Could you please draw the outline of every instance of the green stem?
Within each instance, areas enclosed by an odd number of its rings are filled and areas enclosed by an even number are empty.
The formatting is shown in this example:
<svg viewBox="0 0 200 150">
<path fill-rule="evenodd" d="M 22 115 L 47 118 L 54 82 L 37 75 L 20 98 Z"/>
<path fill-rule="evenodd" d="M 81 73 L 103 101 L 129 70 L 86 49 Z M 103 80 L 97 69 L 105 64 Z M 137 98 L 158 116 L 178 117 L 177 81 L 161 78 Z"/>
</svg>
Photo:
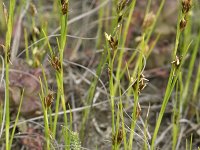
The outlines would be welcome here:
<svg viewBox="0 0 200 150">
<path fill-rule="evenodd" d="M 10 117 L 9 104 L 10 106 L 9 101 L 9 58 L 8 58 L 10 54 L 10 47 L 12 32 L 13 23 L 14 13 L 15 4 L 15 0 L 10 0 L 9 14 L 7 28 L 6 36 L 5 49 L 5 65 L 6 71 L 5 69 L 6 74 L 5 72 L 6 78 L 6 88 L 5 86 L 6 94 L 6 105 L 5 103 L 6 107 L 6 132 L 5 130 L 6 134 L 6 150 L 9 150 L 10 149 L 9 136 Z"/>
<path fill-rule="evenodd" d="M 130 9 L 129 13 L 128 18 L 125 25 L 124 32 L 123 30 L 122 42 L 121 46 L 122 48 L 125 47 L 125 44 L 128 32 L 129 27 L 131 22 L 132 16 L 135 6 L 136 0 L 133 0 L 130 5 Z M 124 50 L 125 49 L 122 49 L 119 54 L 118 63 L 116 77 L 117 81 L 121 80 L 120 79 L 121 67 L 123 58 Z M 116 93 L 118 83 L 117 82 L 114 86 L 114 93 Z"/>
<path fill-rule="evenodd" d="M 160 125 L 166 108 L 168 102 L 174 87 L 182 67 L 184 61 L 182 60 L 179 66 L 178 67 L 176 66 L 172 66 L 169 79 L 168 82 L 167 87 L 164 98 L 158 118 L 156 122 L 156 126 L 154 132 L 151 145 L 151 150 L 154 150 L 155 141 L 157 136 Z M 186 49 L 187 50 L 184 50 L 183 54 L 183 58 L 181 59 L 184 59 L 189 48 L 191 44 L 191 42 Z"/>
</svg>

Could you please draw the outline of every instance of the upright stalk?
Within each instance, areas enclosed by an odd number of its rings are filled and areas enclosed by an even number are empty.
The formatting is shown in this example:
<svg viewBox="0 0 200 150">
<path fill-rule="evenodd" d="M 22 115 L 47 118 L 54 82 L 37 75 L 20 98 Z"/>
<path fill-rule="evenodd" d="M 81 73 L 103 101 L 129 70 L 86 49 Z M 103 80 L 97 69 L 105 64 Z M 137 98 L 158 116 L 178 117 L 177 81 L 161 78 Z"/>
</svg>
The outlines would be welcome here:
<svg viewBox="0 0 200 150">
<path fill-rule="evenodd" d="M 135 6 L 136 0 L 133 0 L 130 5 L 130 8 L 128 18 L 125 24 L 125 26 L 123 32 L 121 46 L 123 48 L 125 47 L 126 38 L 127 36 L 129 27 L 131 22 L 132 16 Z M 119 81 L 120 79 L 121 67 L 123 58 L 124 50 L 124 49 L 122 49 L 119 54 L 118 63 L 116 76 L 116 80 Z M 116 93 L 117 88 L 118 84 L 117 82 L 114 86 L 114 93 Z"/>
<path fill-rule="evenodd" d="M 6 74 L 5 72 L 6 80 L 6 96 L 5 94 L 6 98 L 6 128 L 6 150 L 9 150 L 10 149 L 9 140 L 9 133 L 10 119 L 9 102 L 9 64 L 10 50 L 10 46 L 12 34 L 13 20 L 15 4 L 15 0 L 10 0 L 9 13 L 7 27 L 6 37 L 5 48 L 5 65 L 6 71 L 5 69 Z"/>
<path fill-rule="evenodd" d="M 61 0 L 60 7 L 61 5 L 61 13 L 60 17 L 61 29 L 60 46 L 59 51 L 59 56 L 61 68 L 59 72 L 58 71 L 56 77 L 58 78 L 57 80 L 58 90 L 58 94 L 60 91 L 61 101 L 64 113 L 64 118 L 65 126 L 68 128 L 67 116 L 66 111 L 65 98 L 64 94 L 63 75 L 63 59 L 64 51 L 67 40 L 66 36 L 67 34 L 67 28 L 68 10 L 68 0 Z M 70 144 L 68 139 L 68 130 L 66 130 L 66 134 L 64 134 L 65 142 L 66 145 L 69 145 Z M 70 147 L 66 146 L 66 149 L 70 149 L 68 148 Z"/>
<path fill-rule="evenodd" d="M 178 54 L 177 50 L 178 52 L 178 49 L 180 38 L 182 31 L 187 29 L 187 20 L 186 22 L 187 13 L 188 13 L 191 7 L 190 1 L 185 1 L 180 4 L 180 6 L 182 6 L 179 10 L 179 14 L 178 18 L 177 27 L 176 40 L 174 49 L 172 53 L 172 59 L 175 60 L 171 63 L 173 64 L 171 70 L 167 86 L 163 102 L 161 108 L 158 118 L 156 122 L 156 126 L 154 132 L 151 145 L 151 150 L 152 150 L 156 149 L 154 148 L 155 142 L 158 132 L 167 104 L 172 93 L 174 87 L 179 76 L 181 69 L 182 66 L 188 50 L 191 44 L 191 43 L 185 48 L 180 50 Z M 186 4 L 189 7 L 185 7 Z M 183 58 L 179 58 L 180 55 Z M 188 8 L 190 8 L 189 9 L 185 9 Z M 179 56 L 176 55 L 180 54 L 179 55 Z"/>
</svg>

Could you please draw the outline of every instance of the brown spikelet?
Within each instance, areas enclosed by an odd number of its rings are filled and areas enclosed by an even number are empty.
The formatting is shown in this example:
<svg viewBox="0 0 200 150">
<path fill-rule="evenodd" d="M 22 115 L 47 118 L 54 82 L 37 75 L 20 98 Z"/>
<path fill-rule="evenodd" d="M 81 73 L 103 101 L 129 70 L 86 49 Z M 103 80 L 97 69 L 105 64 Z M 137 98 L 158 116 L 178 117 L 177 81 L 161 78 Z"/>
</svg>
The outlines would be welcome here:
<svg viewBox="0 0 200 150">
<path fill-rule="evenodd" d="M 144 89 L 147 85 L 149 80 L 145 78 L 146 77 L 142 74 L 141 74 L 138 80 L 139 80 L 138 85 L 139 83 L 138 88 L 138 93 L 140 94 L 143 89 L 144 91 Z M 134 84 L 132 86 L 135 91 L 137 87 L 137 81 L 135 81 L 135 83 L 131 77 L 131 82 L 134 82 Z"/>
<path fill-rule="evenodd" d="M 61 63 L 58 57 L 56 56 L 52 56 L 51 60 L 50 61 L 51 66 L 57 71 L 60 72 L 61 68 Z"/>
<path fill-rule="evenodd" d="M 144 19 L 143 23 L 142 28 L 145 30 L 152 26 L 153 23 L 155 19 L 155 14 L 152 12 L 151 12 L 147 14 Z"/>
<path fill-rule="evenodd" d="M 123 132 L 121 128 L 120 128 L 119 127 L 118 132 L 115 133 L 112 138 L 112 143 L 114 146 L 115 142 L 117 142 L 117 145 L 121 144 L 121 143 L 123 139 Z"/>
<path fill-rule="evenodd" d="M 182 3 L 182 12 L 186 14 L 187 13 L 190 11 L 191 7 L 191 0 L 183 0 Z"/>
<path fill-rule="evenodd" d="M 31 3 L 30 2 L 29 10 L 31 15 L 34 16 L 37 14 L 37 10 L 35 4 Z"/>
<path fill-rule="evenodd" d="M 50 107 L 52 103 L 54 98 L 53 95 L 54 94 L 51 90 L 44 99 L 44 103 L 46 108 L 49 108 Z"/>
<path fill-rule="evenodd" d="M 180 65 L 180 59 L 177 55 L 175 59 L 175 60 L 171 62 L 171 63 L 177 67 L 181 66 Z"/>
<path fill-rule="evenodd" d="M 34 26 L 32 32 L 32 36 L 34 36 L 38 38 L 40 34 L 40 29 L 38 27 Z"/>
<path fill-rule="evenodd" d="M 181 30 L 182 30 L 186 27 L 187 23 L 187 19 L 186 21 L 185 16 L 182 20 L 181 18 L 180 24 L 181 25 L 179 25 Z"/>
<path fill-rule="evenodd" d="M 105 36 L 109 44 L 112 49 L 112 50 L 116 50 L 118 45 L 118 40 L 113 37 L 112 36 L 107 34 L 106 32 L 105 35 Z"/>
<path fill-rule="evenodd" d="M 126 7 L 127 3 L 127 0 L 122 0 L 118 3 L 117 8 L 117 12 L 118 14 L 122 12 L 120 11 L 124 11 L 122 10 Z"/>
<path fill-rule="evenodd" d="M 63 15 L 66 15 L 68 11 L 68 0 L 61 0 L 61 7 Z"/>
</svg>

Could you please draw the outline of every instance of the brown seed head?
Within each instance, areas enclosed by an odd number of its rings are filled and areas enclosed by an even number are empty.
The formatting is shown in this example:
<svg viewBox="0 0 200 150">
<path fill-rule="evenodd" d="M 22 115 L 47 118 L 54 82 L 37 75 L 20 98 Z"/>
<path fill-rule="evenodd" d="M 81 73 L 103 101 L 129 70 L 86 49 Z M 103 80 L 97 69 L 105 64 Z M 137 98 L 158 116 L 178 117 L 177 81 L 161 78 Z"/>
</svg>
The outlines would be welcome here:
<svg viewBox="0 0 200 150">
<path fill-rule="evenodd" d="M 149 80 L 145 78 L 146 77 L 142 74 L 141 73 L 139 80 L 138 78 L 139 82 L 138 85 L 139 83 L 138 88 L 138 93 L 140 94 L 143 89 L 144 91 L 144 89 L 147 85 L 149 83 L 147 83 Z M 137 87 L 137 82 L 136 80 L 132 86 L 135 91 Z M 131 82 L 132 82 L 132 81 L 131 80 Z"/>
<path fill-rule="evenodd" d="M 117 8 L 117 12 L 118 14 L 121 13 L 126 6 L 128 2 L 127 0 L 122 0 L 118 3 Z"/>
<path fill-rule="evenodd" d="M 53 56 L 50 61 L 50 62 L 52 66 L 56 71 L 60 72 L 61 68 L 61 63 L 58 57 L 57 56 Z"/>
<path fill-rule="evenodd" d="M 180 59 L 177 55 L 175 59 L 175 60 L 171 62 L 173 64 L 177 67 L 181 66 L 180 65 Z"/>
<path fill-rule="evenodd" d="M 113 145 L 114 145 L 116 140 L 117 144 L 117 145 L 121 144 L 121 143 L 123 139 L 123 132 L 121 128 L 118 130 L 118 134 L 117 132 L 113 135 L 112 140 Z"/>
<path fill-rule="evenodd" d="M 114 50 L 116 50 L 118 45 L 118 39 L 116 39 L 110 35 L 109 36 L 106 32 L 105 35 L 105 36 L 107 40 L 109 43 L 110 47 Z"/>
<path fill-rule="evenodd" d="M 145 31 L 147 28 L 148 30 L 149 26 L 150 28 L 153 23 L 155 19 L 155 14 L 152 12 L 149 13 L 145 16 L 144 21 L 142 27 Z"/>
<path fill-rule="evenodd" d="M 182 12 L 186 14 L 187 13 L 190 11 L 191 7 L 191 0 L 183 0 L 182 3 Z"/>
<path fill-rule="evenodd" d="M 34 26 L 33 29 L 32 34 L 33 32 L 33 36 L 38 37 L 39 37 L 40 31 L 40 29 L 38 27 Z"/>
<path fill-rule="evenodd" d="M 32 3 L 31 3 L 29 7 L 30 8 L 29 11 L 30 9 L 30 13 L 33 17 L 34 16 L 37 14 L 37 10 L 35 5 Z"/>
<path fill-rule="evenodd" d="M 62 9 L 61 7 L 63 15 L 66 15 L 68 11 L 68 0 L 61 0 L 61 5 Z"/>
<path fill-rule="evenodd" d="M 180 25 L 180 29 L 182 30 L 186 27 L 187 23 L 187 21 L 184 17 L 182 20 L 181 18 Z"/>
<path fill-rule="evenodd" d="M 44 99 L 44 103 L 46 108 L 49 108 L 50 107 L 52 103 L 54 98 L 53 95 L 54 94 L 51 90 Z"/>
</svg>

